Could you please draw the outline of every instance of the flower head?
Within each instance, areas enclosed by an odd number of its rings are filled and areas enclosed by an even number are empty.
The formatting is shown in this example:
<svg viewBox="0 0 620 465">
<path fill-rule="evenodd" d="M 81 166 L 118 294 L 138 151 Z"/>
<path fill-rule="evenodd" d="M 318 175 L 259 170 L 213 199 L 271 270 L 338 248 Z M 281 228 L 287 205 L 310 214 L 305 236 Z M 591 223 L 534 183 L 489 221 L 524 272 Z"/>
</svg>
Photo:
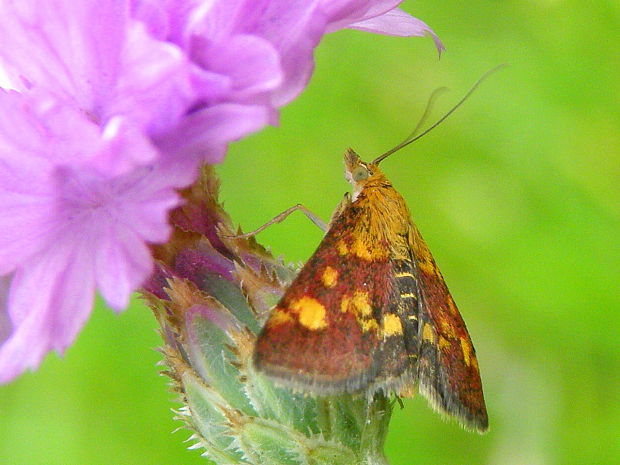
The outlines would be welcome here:
<svg viewBox="0 0 620 465">
<path fill-rule="evenodd" d="M 41 96 L 0 91 L 0 104 L 5 111 L 0 119 L 0 260 L 0 272 L 5 278 L 8 287 L 3 312 L 7 312 L 12 328 L 0 350 L 0 381 L 6 381 L 28 366 L 36 366 L 45 353 L 53 348 L 60 352 L 70 344 L 90 313 L 95 287 L 112 308 L 120 310 L 127 305 L 129 296 L 150 274 L 152 262 L 147 243 L 164 241 L 168 235 L 167 211 L 178 203 L 173 175 L 168 183 L 159 166 L 145 165 L 122 174 L 110 174 L 100 168 L 124 151 L 150 158 L 158 154 L 140 132 L 119 132 L 108 139 L 95 125 L 73 109 Z"/>
<path fill-rule="evenodd" d="M 0 90 L 0 322 L 0 382 L 7 382 L 26 369 L 36 367 L 49 350 L 63 351 L 74 339 L 90 313 L 96 290 L 116 311 L 126 307 L 130 294 L 146 280 L 154 267 L 149 244 L 165 242 L 170 232 L 166 216 L 180 202 L 175 190 L 190 184 L 197 176 L 199 163 L 222 161 L 228 143 L 276 121 L 278 107 L 298 96 L 308 82 L 313 66 L 312 52 L 324 34 L 345 27 L 399 35 L 420 35 L 430 31 L 426 25 L 400 11 L 393 0 L 286 1 L 282 0 L 61 0 L 35 1 L 0 0 L 0 65 L 10 79 L 12 90 Z"/>
</svg>

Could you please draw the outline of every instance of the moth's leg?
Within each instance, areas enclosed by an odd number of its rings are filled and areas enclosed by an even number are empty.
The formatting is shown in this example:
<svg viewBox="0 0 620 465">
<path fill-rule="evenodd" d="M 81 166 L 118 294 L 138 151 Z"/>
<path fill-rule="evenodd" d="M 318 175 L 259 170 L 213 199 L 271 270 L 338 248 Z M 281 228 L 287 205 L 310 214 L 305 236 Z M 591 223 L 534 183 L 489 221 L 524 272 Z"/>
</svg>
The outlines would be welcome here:
<svg viewBox="0 0 620 465">
<path fill-rule="evenodd" d="M 308 218 L 317 226 L 326 233 L 328 228 L 325 222 L 301 204 L 297 204 L 287 209 L 257 229 L 253 231 L 243 234 L 232 236 L 226 236 L 224 237 L 245 238 L 253 237 L 270 226 L 284 221 L 290 214 L 298 210 L 302 211 L 305 215 Z"/>
</svg>

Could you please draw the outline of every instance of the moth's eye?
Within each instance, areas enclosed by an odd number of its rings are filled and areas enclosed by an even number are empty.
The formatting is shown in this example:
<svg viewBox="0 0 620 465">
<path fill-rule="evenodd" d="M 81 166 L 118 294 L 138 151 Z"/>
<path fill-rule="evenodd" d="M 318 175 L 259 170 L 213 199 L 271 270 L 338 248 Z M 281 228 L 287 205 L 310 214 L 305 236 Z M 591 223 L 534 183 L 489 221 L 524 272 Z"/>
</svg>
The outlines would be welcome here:
<svg viewBox="0 0 620 465">
<path fill-rule="evenodd" d="M 359 181 L 364 180 L 368 178 L 370 174 L 368 169 L 363 166 L 359 166 L 354 169 L 352 173 L 352 177 L 354 181 Z"/>
</svg>

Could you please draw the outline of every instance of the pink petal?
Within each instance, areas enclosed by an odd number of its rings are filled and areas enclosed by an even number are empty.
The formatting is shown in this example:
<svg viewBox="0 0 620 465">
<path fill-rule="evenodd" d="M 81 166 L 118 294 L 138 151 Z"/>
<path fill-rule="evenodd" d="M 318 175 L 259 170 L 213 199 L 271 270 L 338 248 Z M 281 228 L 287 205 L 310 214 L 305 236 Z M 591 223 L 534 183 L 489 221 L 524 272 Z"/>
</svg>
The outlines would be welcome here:
<svg viewBox="0 0 620 465">
<path fill-rule="evenodd" d="M 198 157 L 206 163 L 215 163 L 221 161 L 222 152 L 218 150 L 212 152 L 204 150 L 209 147 L 218 147 L 245 136 L 262 128 L 273 121 L 273 115 L 268 107 L 259 105 L 220 104 L 196 112 L 188 116 L 173 134 L 159 140 L 158 145 L 161 149 L 170 153 L 174 153 L 176 157 Z"/>
<path fill-rule="evenodd" d="M 269 42 L 259 37 L 245 34 L 238 34 L 229 38 L 222 43 L 209 46 L 205 41 L 197 39 L 194 46 L 197 50 L 195 57 L 201 65 L 212 71 L 229 77 L 232 85 L 227 97 L 232 101 L 238 101 L 275 88 L 281 83 L 283 77 L 279 59 L 279 54 Z"/>
<path fill-rule="evenodd" d="M 191 79 L 191 65 L 179 48 L 170 43 L 155 41 L 147 33 L 143 25 L 135 22 L 129 30 L 123 53 L 121 69 L 113 97 L 105 105 L 105 119 L 118 114 L 124 115 L 137 126 L 145 128 L 151 134 L 157 134 L 169 129 L 185 112 L 192 102 L 194 97 Z"/>
<path fill-rule="evenodd" d="M 74 199 L 77 205 L 85 201 L 99 189 L 112 184 L 122 185 L 121 174 L 142 172 L 134 169 L 135 165 L 154 160 L 159 153 L 140 133 L 120 118 L 112 120 L 101 135 L 85 116 L 63 106 L 39 100 L 37 95 L 24 95 L 0 92 L 0 103 L 4 107 L 0 117 L 0 273 L 8 273 L 36 254 L 51 246 L 57 237 L 58 231 L 70 225 L 74 212 L 67 213 L 62 210 L 72 195 L 69 188 L 76 182 L 78 189 Z M 58 177 L 60 167 L 66 168 L 73 165 L 74 172 L 91 173 L 77 181 L 69 176 L 62 179 Z M 105 204 L 108 194 L 93 200 L 93 205 Z M 132 186 L 141 181 L 133 173 Z M 81 188 L 87 185 L 96 190 L 85 192 Z M 12 118 L 4 117 L 5 113 L 13 114 Z M 168 189 L 179 186 L 167 185 Z M 43 105 L 45 110 L 38 110 Z M 193 169 L 190 176 L 195 176 Z"/>
<path fill-rule="evenodd" d="M 283 84 L 272 93 L 271 101 L 274 106 L 279 107 L 291 101 L 304 89 L 308 82 L 314 67 L 313 52 L 324 34 L 327 23 L 327 16 L 317 7 L 319 2 L 306 0 L 278 1 L 260 0 L 260 7 L 254 2 L 246 2 L 244 8 L 244 15 L 239 15 L 244 19 L 239 21 L 238 28 L 245 33 L 257 35 L 271 42 L 280 55 L 280 60 L 284 75 Z"/>
<path fill-rule="evenodd" d="M 352 23 L 381 15 L 397 7 L 403 0 L 321 0 L 321 8 L 327 16 L 329 24 L 326 32 L 332 32 L 347 27 Z"/>
<path fill-rule="evenodd" d="M 9 73 L 17 84 L 23 77 L 30 83 L 51 89 L 62 99 L 74 101 L 82 108 L 95 109 L 108 99 L 119 71 L 120 55 L 126 36 L 127 2 L 122 0 L 48 0 L 44 2 L 26 2 L 18 0 L 5 0 L 0 17 L 0 42 L 2 46 L 2 57 Z"/>
<path fill-rule="evenodd" d="M 0 158 L 4 160 L 18 160 L 21 164 L 23 156 L 27 156 L 31 163 L 45 163 L 44 168 L 50 163 L 65 163 L 86 162 L 94 155 L 99 147 L 100 129 L 84 112 L 74 106 L 58 100 L 54 95 L 46 91 L 38 89 L 22 93 L 0 90 L 0 104 L 3 110 L 0 114 Z M 38 174 L 39 169 L 28 173 Z M 89 146 L 89 151 L 83 148 Z"/>
<path fill-rule="evenodd" d="M 72 343 L 90 313 L 94 295 L 94 283 L 92 265 L 86 260 L 87 254 L 83 248 L 62 244 L 56 248 L 52 248 L 29 263 L 25 263 L 23 268 L 14 275 L 11 285 L 8 303 L 8 312 L 14 330 L 0 347 L 0 383 L 7 382 L 28 368 L 36 368 L 49 350 L 54 349 L 61 352 Z"/>
<path fill-rule="evenodd" d="M 0 17 L 0 42 L 2 46 L 0 57 L 14 81 L 24 90 L 33 86 L 44 89 L 53 94 L 57 100 L 78 108 L 96 124 L 105 125 L 109 119 L 117 115 L 125 115 L 137 127 L 146 128 L 149 133 L 157 133 L 165 130 L 182 116 L 194 98 L 190 73 L 191 65 L 178 47 L 170 43 L 155 40 L 147 33 L 144 24 L 130 20 L 128 0 L 51 0 L 44 2 L 20 2 L 8 0 Z"/>
<path fill-rule="evenodd" d="M 95 268 L 97 272 L 97 286 L 101 294 L 109 305 L 117 311 L 125 308 L 128 304 L 131 293 L 141 285 L 151 274 L 153 267 L 152 257 L 149 249 L 137 235 L 124 229 L 109 230 L 111 237 L 100 240 L 97 244 L 97 248 L 95 252 Z"/>
<path fill-rule="evenodd" d="M 149 167 L 123 179 L 118 182 L 119 186 L 115 188 L 116 196 L 123 200 L 117 205 L 119 218 L 115 221 L 113 225 L 125 227 L 127 231 L 132 231 L 144 241 L 152 243 L 161 243 L 166 241 L 171 231 L 168 220 L 168 213 L 182 202 L 175 188 L 187 186 L 187 181 L 174 177 L 174 167 L 161 166 L 159 163 L 156 167 Z"/>
<path fill-rule="evenodd" d="M 11 272 L 31 256 L 46 248 L 48 244 L 46 239 L 40 240 L 46 237 L 46 233 L 53 228 L 53 205 L 46 199 L 39 199 L 13 195 L 11 199 L 7 199 L 2 195 L 0 195 L 0 236 L 0 274 Z"/>
<path fill-rule="evenodd" d="M 0 276 L 0 348 L 12 332 L 12 325 L 7 311 L 8 305 L 8 297 L 11 280 L 9 276 Z"/>
<path fill-rule="evenodd" d="M 103 129 L 101 136 L 102 147 L 92 161 L 91 166 L 96 167 L 100 172 L 112 176 L 116 176 L 128 173 L 140 166 L 155 162 L 160 154 L 145 136 L 143 132 L 124 116 L 118 116 L 110 119 Z"/>
<path fill-rule="evenodd" d="M 420 20 L 399 9 L 395 9 L 387 12 L 379 16 L 372 17 L 372 18 L 352 23 L 348 27 L 352 29 L 356 29 L 370 32 L 396 36 L 420 36 L 431 35 L 440 54 L 445 48 L 440 39 L 428 25 Z"/>
</svg>

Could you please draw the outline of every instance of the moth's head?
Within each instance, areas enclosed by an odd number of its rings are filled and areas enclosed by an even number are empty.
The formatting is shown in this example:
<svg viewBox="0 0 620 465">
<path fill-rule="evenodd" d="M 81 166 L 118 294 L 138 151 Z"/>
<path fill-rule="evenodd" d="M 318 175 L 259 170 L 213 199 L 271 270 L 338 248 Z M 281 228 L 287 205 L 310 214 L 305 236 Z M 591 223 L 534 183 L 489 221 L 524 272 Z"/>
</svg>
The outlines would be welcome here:
<svg viewBox="0 0 620 465">
<path fill-rule="evenodd" d="M 345 169 L 345 176 L 347 180 L 353 187 L 353 198 L 355 199 L 361 190 L 368 185 L 371 184 L 384 176 L 377 164 L 364 162 L 360 158 L 355 151 L 348 148 L 344 155 Z"/>
</svg>

